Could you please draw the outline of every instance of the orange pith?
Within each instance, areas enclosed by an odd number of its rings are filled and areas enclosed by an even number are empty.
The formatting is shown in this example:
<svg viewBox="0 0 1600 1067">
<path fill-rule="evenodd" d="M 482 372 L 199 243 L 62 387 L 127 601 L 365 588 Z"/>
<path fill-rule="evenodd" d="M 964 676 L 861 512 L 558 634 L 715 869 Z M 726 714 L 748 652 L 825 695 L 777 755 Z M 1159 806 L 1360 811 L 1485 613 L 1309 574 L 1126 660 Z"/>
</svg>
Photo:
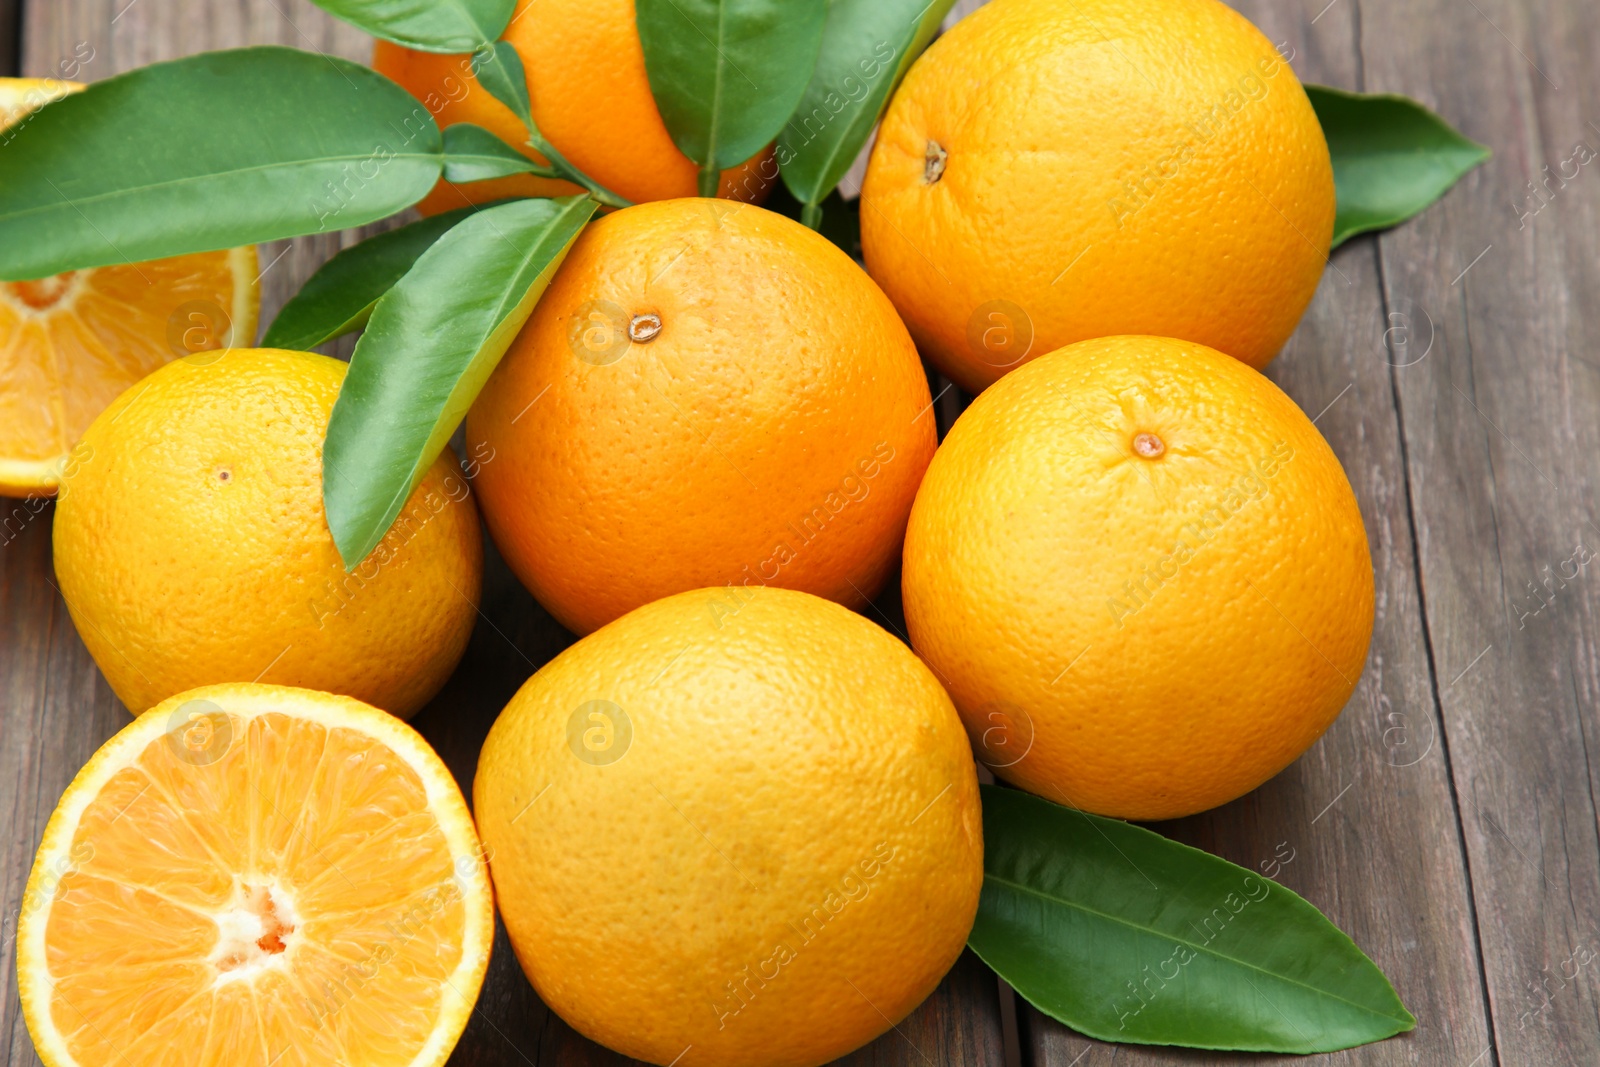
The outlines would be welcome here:
<svg viewBox="0 0 1600 1067">
<path fill-rule="evenodd" d="M 37 280 L 0 283 L 0 495 L 26 496 L 55 493 L 79 435 L 114 398 L 149 372 L 181 355 L 253 341 L 258 307 L 256 251 L 251 247 L 77 271 Z M 70 83 L 0 78 L 0 130 L 24 118 L 31 110 L 80 87 Z"/>
<path fill-rule="evenodd" d="M 29 884 L 18 934 L 19 989 L 34 1042 L 49 1067 L 167 1064 L 316 1064 L 420 1065 L 442 1063 L 464 1024 L 486 966 L 493 914 L 481 857 L 461 795 L 428 746 L 397 719 L 348 698 L 271 686 L 218 686 L 183 694 L 136 721 L 104 746 L 69 788 L 49 827 Z"/>
</svg>

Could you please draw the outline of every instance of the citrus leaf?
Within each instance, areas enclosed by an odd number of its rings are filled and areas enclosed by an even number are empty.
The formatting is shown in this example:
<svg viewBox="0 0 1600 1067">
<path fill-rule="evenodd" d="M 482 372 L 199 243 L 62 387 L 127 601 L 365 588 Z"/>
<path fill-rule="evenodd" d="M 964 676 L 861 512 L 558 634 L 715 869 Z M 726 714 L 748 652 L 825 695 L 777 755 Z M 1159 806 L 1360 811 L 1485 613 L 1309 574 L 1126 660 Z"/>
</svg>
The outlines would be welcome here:
<svg viewBox="0 0 1600 1067">
<path fill-rule="evenodd" d="M 701 168 L 701 195 L 715 195 L 719 171 L 742 163 L 772 141 L 798 104 L 818 58 L 827 8 L 825 0 L 636 0 L 636 19 L 653 96 L 663 119 L 678 148 Z"/>
<path fill-rule="evenodd" d="M 1349 939 L 1301 896 L 1253 872 L 1131 824 L 1062 807 L 1016 790 L 983 786 L 985 882 L 969 944 L 1016 991 L 1046 1014 L 1097 1040 L 1306 1054 L 1349 1048 L 1409 1030 L 1416 1024 L 1383 974 Z"/>
<path fill-rule="evenodd" d="M 820 55 L 802 99 L 778 137 L 777 156 L 785 183 L 801 203 L 817 205 L 833 190 L 857 157 L 896 87 L 911 64 L 933 38 L 954 0 L 832 0 L 828 8 Z"/>
<path fill-rule="evenodd" d="M 572 244 L 599 204 L 586 196 L 516 200 L 479 211 L 455 225 L 418 257 L 414 265 L 378 302 L 356 349 L 330 419 L 323 454 L 324 502 L 328 524 L 345 565 L 352 570 L 378 545 L 426 470 L 433 463 L 531 311 Z"/>
<path fill-rule="evenodd" d="M 1467 173 L 1490 157 L 1490 149 L 1461 135 L 1435 113 L 1407 97 L 1390 94 L 1360 94 L 1318 85 L 1304 86 L 1322 126 L 1331 153 L 1338 201 L 1332 247 L 1359 233 L 1387 228 L 1413 217 L 1437 200 Z"/>
<path fill-rule="evenodd" d="M 543 136 L 531 114 L 531 105 L 524 67 L 518 54 L 509 42 L 499 41 L 490 49 L 482 50 L 472 57 L 474 74 L 478 81 L 492 96 L 511 110 L 522 122 L 529 134 L 528 144 L 550 162 L 550 166 L 525 168 L 529 173 L 570 181 L 588 190 L 591 196 L 603 204 L 614 207 L 631 206 L 631 202 L 615 193 L 579 170 L 552 144 Z"/>
<path fill-rule="evenodd" d="M 531 116 L 531 100 L 528 92 L 525 69 L 513 45 L 505 41 L 498 41 L 489 49 L 482 49 L 474 55 L 472 61 L 473 75 L 491 96 L 511 110 L 530 130 L 534 129 L 534 122 Z"/>
<path fill-rule="evenodd" d="M 423 51 L 446 53 L 472 52 L 501 36 L 511 19 L 515 0 L 312 0 L 317 6 L 377 37 Z"/>
<path fill-rule="evenodd" d="M 531 173 L 550 178 L 558 177 L 556 172 L 531 160 L 489 130 L 471 123 L 456 123 L 443 130 L 444 162 L 443 180 L 454 183 L 464 183 L 503 177 L 520 173 Z"/>
<path fill-rule="evenodd" d="M 393 214 L 422 199 L 438 179 L 443 165 L 440 131 L 426 108 L 398 85 L 358 63 L 279 47 L 257 47 L 197 55 L 141 68 L 98 83 L 46 106 L 0 152 L 0 280 L 29 279 L 80 268 L 148 260 L 358 226 Z"/>
<path fill-rule="evenodd" d="M 262 347 L 307 350 L 364 326 L 378 300 L 402 278 L 420 256 L 451 227 L 481 207 L 471 206 L 436 215 L 370 238 L 342 251 L 323 264 L 282 308 L 262 338 Z"/>
</svg>

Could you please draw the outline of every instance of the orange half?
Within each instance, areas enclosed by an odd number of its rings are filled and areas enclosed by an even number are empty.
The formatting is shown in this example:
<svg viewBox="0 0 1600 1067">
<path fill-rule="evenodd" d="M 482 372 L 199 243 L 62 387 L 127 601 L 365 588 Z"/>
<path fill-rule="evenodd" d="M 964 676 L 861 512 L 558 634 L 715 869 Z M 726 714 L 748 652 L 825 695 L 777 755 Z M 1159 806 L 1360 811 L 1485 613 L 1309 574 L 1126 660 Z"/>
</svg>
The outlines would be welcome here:
<svg viewBox="0 0 1600 1067">
<path fill-rule="evenodd" d="M 470 1015 L 485 974 L 493 932 L 493 906 L 484 859 L 462 794 L 442 761 L 418 734 L 398 719 L 352 699 L 307 690 L 261 685 L 224 685 L 192 690 L 157 705 L 107 742 L 70 784 L 48 825 L 27 885 L 17 931 L 18 988 L 26 1023 L 46 1067 L 190 1067 L 300 1067 L 341 1064 L 432 1067 L 448 1058 Z"/>
<path fill-rule="evenodd" d="M 140 263 L 88 269 L 25 282 L 0 282 L 0 496 L 50 495 L 57 491 L 64 470 L 70 474 L 70 451 L 94 417 L 134 382 L 170 360 L 199 351 L 253 343 L 259 307 L 257 256 L 253 246 Z M 0 79 L 0 146 L 5 142 L 5 130 L 48 102 L 82 87 L 73 83 L 30 79 Z"/>
</svg>

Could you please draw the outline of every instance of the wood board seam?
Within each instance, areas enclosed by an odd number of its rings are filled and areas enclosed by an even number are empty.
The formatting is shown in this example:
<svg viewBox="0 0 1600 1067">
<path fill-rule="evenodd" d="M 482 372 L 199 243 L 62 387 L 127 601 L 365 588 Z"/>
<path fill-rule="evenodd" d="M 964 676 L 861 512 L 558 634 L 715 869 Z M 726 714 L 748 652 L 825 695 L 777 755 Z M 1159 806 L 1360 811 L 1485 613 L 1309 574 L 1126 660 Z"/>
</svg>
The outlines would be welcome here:
<svg viewBox="0 0 1600 1067">
<path fill-rule="evenodd" d="M 1466 839 L 1463 813 L 1440 689 L 1433 630 L 1423 575 L 1418 526 L 1419 518 L 1412 481 L 1410 451 L 1396 365 L 1388 361 L 1391 406 L 1394 412 L 1399 463 L 1411 557 L 1409 571 L 1415 585 L 1435 728 L 1444 765 L 1446 782 L 1456 828 L 1456 843 L 1471 922 L 1473 961 L 1476 971 L 1480 1005 L 1493 1066 L 1501 1062 L 1501 1050 L 1493 1013 L 1472 862 Z M 1392 303 L 1385 259 L 1386 234 L 1380 233 L 1371 236 L 1383 324 L 1391 323 Z M 1364 44 L 1364 16 L 1362 0 L 1352 0 L 1352 26 L 1357 90 L 1369 93 L 1366 77 L 1367 63 Z"/>
<path fill-rule="evenodd" d="M 1500 1047 L 1489 994 L 1489 986 L 1471 856 L 1467 846 L 1462 805 L 1443 707 L 1443 693 L 1440 689 L 1432 623 L 1422 572 L 1421 550 L 1417 532 L 1418 516 L 1413 491 L 1408 441 L 1398 379 L 1398 368 L 1390 364 L 1389 371 L 1392 405 L 1395 413 L 1402 485 L 1405 497 L 1408 538 L 1411 550 L 1411 573 L 1416 586 L 1423 644 L 1428 672 L 1428 688 L 1433 698 L 1433 712 L 1456 828 L 1456 843 L 1463 873 L 1471 924 L 1473 952 L 1483 1016 L 1494 1064 L 1500 1063 Z M 1383 248 L 1384 236 L 1376 235 L 1373 242 L 1379 285 L 1379 298 L 1385 323 L 1390 322 L 1391 302 Z"/>
</svg>

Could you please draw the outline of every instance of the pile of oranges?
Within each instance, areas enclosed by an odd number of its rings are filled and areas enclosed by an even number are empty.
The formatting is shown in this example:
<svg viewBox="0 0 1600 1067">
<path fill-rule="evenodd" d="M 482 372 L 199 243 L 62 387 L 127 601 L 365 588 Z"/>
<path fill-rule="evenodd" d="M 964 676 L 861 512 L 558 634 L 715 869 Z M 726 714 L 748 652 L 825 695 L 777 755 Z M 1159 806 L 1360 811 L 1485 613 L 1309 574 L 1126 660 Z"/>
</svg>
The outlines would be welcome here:
<svg viewBox="0 0 1600 1067">
<path fill-rule="evenodd" d="M 651 100 L 629 0 L 522 3 L 506 37 L 523 55 L 539 127 L 578 167 L 640 204 L 602 216 L 584 231 L 465 421 L 465 455 L 436 461 L 377 550 L 347 572 L 324 522 L 322 439 L 345 367 L 324 355 L 228 347 L 254 330 L 255 277 L 227 253 L 144 267 L 163 296 L 128 294 L 128 267 L 0 287 L 8 404 L 28 416 L 0 422 L 0 481 L 8 492 L 57 492 L 54 557 L 61 590 L 85 644 L 135 718 L 69 787 L 42 843 L 18 930 L 19 985 L 26 1019 L 45 1063 L 440 1064 L 467 1023 L 487 964 L 495 905 L 537 994 L 576 1029 L 625 1054 L 660 1065 L 819 1065 L 874 1038 L 917 1007 L 961 953 L 984 880 L 977 768 L 1063 804 L 1126 819 L 1174 818 L 1232 801 L 1284 768 L 1328 728 L 1361 675 L 1373 620 L 1373 582 L 1362 518 L 1339 462 L 1307 416 L 1262 374 L 1314 294 L 1333 232 L 1334 190 L 1328 151 L 1304 90 L 1264 36 L 1216 0 L 997 0 L 961 22 L 915 63 L 884 117 L 860 198 L 864 269 L 815 232 L 760 207 L 764 155 L 724 174 L 724 199 L 701 199 Z M 447 769 L 407 724 L 454 670 L 479 615 L 480 513 L 499 552 L 545 609 L 580 638 L 526 682 L 486 738 L 468 808 Z M 455 58 L 379 45 L 376 62 L 448 121 L 513 122 Z M 107 315 L 102 302 L 184 304 L 226 321 L 157 368 L 168 325 Z M 423 209 L 571 190 L 528 178 L 435 190 Z M 926 361 L 975 399 L 940 442 Z M 884 599 L 899 574 L 906 642 Z M 599 96 L 609 117 L 602 137 L 587 119 Z"/>
</svg>

